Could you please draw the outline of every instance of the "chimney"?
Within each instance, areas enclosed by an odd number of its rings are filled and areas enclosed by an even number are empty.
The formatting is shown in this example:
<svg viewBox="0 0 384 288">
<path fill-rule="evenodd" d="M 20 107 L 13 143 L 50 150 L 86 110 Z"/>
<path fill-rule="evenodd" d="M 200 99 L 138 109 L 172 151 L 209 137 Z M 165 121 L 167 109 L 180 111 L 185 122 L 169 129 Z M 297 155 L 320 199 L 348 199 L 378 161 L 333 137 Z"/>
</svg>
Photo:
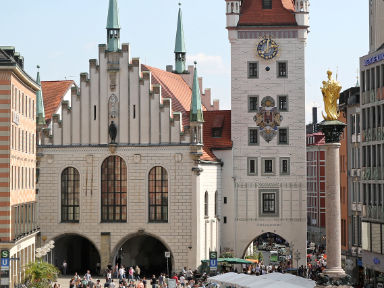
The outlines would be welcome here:
<svg viewBox="0 0 384 288">
<path fill-rule="evenodd" d="M 312 124 L 317 124 L 317 107 L 313 107 L 312 110 Z"/>
<path fill-rule="evenodd" d="M 171 72 L 172 74 L 173 69 L 173 65 L 167 65 L 166 67 L 166 71 L 169 72 Z"/>
</svg>

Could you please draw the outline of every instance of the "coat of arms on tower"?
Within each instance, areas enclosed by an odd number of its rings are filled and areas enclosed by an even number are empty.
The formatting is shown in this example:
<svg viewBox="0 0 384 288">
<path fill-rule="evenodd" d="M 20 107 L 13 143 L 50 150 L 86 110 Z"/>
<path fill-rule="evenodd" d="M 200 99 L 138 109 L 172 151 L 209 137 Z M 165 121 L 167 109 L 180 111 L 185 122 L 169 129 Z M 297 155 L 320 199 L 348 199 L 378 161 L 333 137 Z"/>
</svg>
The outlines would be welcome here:
<svg viewBox="0 0 384 288">
<path fill-rule="evenodd" d="M 268 143 L 276 136 L 277 132 L 277 126 L 280 126 L 281 121 L 282 117 L 275 106 L 275 101 L 271 96 L 267 96 L 262 99 L 261 103 L 261 107 L 259 109 L 258 113 L 254 116 L 254 120 L 259 128 L 259 132 L 261 137 Z"/>
</svg>

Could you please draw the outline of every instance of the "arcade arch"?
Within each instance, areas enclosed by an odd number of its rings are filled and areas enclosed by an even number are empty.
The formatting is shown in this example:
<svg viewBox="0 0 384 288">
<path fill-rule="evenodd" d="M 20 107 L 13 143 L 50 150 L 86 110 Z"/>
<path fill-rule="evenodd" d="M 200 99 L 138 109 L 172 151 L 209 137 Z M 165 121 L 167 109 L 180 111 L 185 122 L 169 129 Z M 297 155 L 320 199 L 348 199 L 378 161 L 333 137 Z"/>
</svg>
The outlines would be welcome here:
<svg viewBox="0 0 384 288">
<path fill-rule="evenodd" d="M 266 254 L 264 252 L 274 251 L 278 251 L 280 256 L 284 254 L 286 248 L 290 246 L 289 242 L 286 239 L 279 235 L 275 233 L 271 232 L 267 232 L 262 234 L 261 234 L 256 237 L 249 242 L 242 254 L 242 258 L 243 258 L 248 255 L 250 255 L 254 253 L 254 248 L 256 245 L 256 249 L 264 254 Z"/>
</svg>

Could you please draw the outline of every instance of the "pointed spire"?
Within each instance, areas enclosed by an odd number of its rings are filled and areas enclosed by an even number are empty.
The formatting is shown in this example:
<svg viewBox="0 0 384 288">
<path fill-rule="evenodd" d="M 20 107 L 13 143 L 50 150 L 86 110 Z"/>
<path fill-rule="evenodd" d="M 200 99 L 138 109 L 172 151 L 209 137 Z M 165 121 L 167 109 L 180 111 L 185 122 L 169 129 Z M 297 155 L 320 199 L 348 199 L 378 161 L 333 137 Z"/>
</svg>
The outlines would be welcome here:
<svg viewBox="0 0 384 288">
<path fill-rule="evenodd" d="M 109 3 L 109 8 L 108 13 L 107 24 L 106 29 L 121 29 L 119 17 L 119 11 L 118 7 L 117 0 L 110 0 Z"/>
<path fill-rule="evenodd" d="M 36 124 L 39 125 L 46 125 L 45 118 L 44 104 L 42 90 L 40 90 L 36 92 Z M 40 75 L 39 71 L 38 69 L 37 76 L 36 81 L 40 86 L 41 87 Z M 40 66 L 38 64 L 37 67 L 39 70 Z"/>
<path fill-rule="evenodd" d="M 195 60 L 194 77 L 193 82 L 192 95 L 190 113 L 190 122 L 204 122 L 202 106 L 200 90 L 196 66 L 197 62 Z"/>
<path fill-rule="evenodd" d="M 181 3 L 179 3 L 180 8 L 179 9 L 178 18 L 177 29 L 175 45 L 175 53 L 186 53 L 185 43 L 183 27 L 182 18 Z"/>
</svg>

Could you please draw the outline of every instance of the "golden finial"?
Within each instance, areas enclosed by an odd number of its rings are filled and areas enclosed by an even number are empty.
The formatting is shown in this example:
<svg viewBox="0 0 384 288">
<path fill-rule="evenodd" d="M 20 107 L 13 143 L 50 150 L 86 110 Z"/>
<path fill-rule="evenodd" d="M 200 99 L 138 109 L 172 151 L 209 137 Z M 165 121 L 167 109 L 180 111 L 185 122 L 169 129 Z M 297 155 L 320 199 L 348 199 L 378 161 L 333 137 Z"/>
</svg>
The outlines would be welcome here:
<svg viewBox="0 0 384 288">
<path fill-rule="evenodd" d="M 339 116 L 339 114 L 337 111 L 337 100 L 338 100 L 340 96 L 340 92 L 342 88 L 341 84 L 336 80 L 333 79 L 332 75 L 332 71 L 328 70 L 327 73 L 328 77 L 328 81 L 322 81 L 323 87 L 320 87 L 321 91 L 322 91 L 324 104 L 326 115 L 325 117 L 323 113 L 322 114 L 324 119 L 327 120 L 337 120 Z"/>
</svg>

